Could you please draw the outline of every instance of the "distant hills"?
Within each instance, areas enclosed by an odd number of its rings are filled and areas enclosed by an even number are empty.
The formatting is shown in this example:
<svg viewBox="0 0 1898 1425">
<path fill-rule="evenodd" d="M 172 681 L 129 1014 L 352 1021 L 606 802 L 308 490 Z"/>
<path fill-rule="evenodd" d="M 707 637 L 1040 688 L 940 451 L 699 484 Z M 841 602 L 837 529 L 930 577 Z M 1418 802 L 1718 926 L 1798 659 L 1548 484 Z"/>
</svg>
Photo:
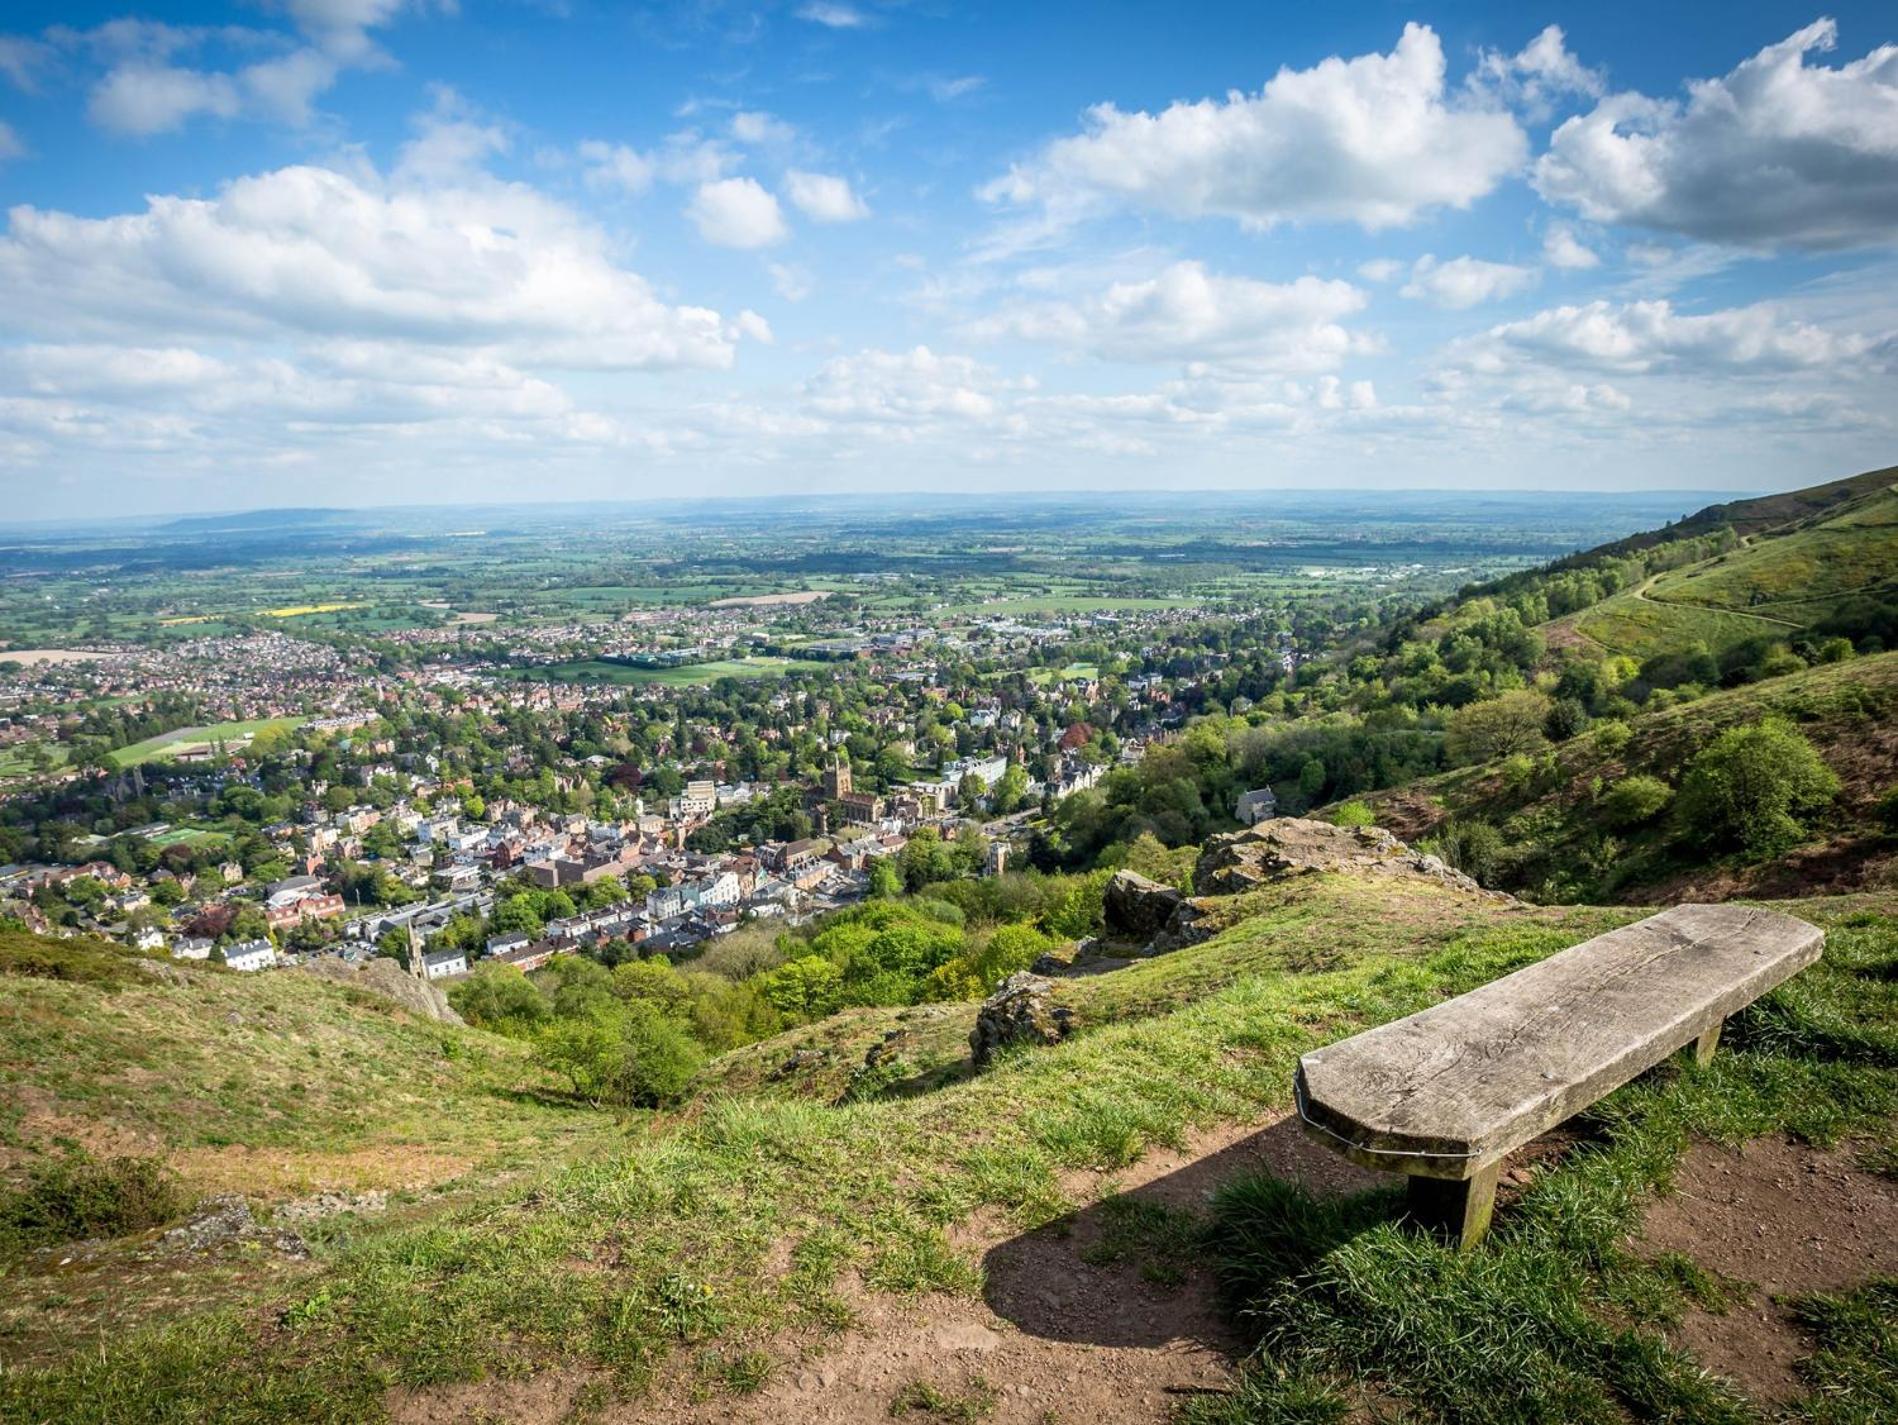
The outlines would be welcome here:
<svg viewBox="0 0 1898 1425">
<path fill-rule="evenodd" d="M 170 520 L 156 527 L 159 533 L 198 534 L 222 531 L 241 532 L 273 531 L 293 527 L 326 526 L 361 526 L 366 522 L 364 512 L 346 509 L 313 507 L 268 509 L 186 516 Z"/>
</svg>

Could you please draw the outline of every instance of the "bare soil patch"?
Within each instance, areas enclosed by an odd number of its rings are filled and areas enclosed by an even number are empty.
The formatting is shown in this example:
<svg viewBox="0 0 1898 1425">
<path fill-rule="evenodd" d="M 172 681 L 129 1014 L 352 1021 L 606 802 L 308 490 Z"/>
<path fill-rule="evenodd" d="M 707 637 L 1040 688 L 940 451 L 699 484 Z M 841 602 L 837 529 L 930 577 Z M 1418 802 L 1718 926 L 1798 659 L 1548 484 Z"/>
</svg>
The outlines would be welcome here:
<svg viewBox="0 0 1898 1425">
<path fill-rule="evenodd" d="M 637 1400 L 602 1403 L 593 1419 L 618 1425 L 707 1425 L 809 1422 L 861 1425 L 887 1421 L 899 1396 L 920 1385 L 998 1425 L 1044 1425 L 1048 1421 L 1162 1425 L 1190 1395 L 1228 1389 L 1240 1346 L 1217 1307 L 1209 1277 L 1191 1266 L 1176 1280 L 1151 1281 L 1133 1260 L 1101 1262 L 1096 1251 L 1106 1226 L 1102 1199 L 1118 1194 L 1171 1208 L 1200 1211 L 1219 1184 L 1244 1171 L 1265 1170 L 1300 1181 L 1317 1191 L 1354 1191 L 1383 1181 L 1308 1140 L 1288 1117 L 1263 1124 L 1233 1125 L 1192 1135 L 1180 1149 L 1157 1151 L 1122 1171 L 1070 1173 L 1061 1184 L 1071 1200 L 1088 1204 L 1047 1227 L 1024 1233 L 999 1215 L 983 1214 L 951 1235 L 960 1250 L 981 1256 L 989 1278 L 982 1299 L 936 1294 L 902 1298 L 842 1285 L 856 1321 L 846 1332 L 788 1333 L 766 1347 L 776 1365 L 756 1395 L 707 1394 L 684 1352 L 673 1360 L 653 1393 Z M 586 1376 L 556 1371 L 524 1381 L 498 1380 L 423 1392 L 394 1392 L 388 1404 L 400 1425 L 426 1425 L 484 1417 L 538 1422 L 559 1420 L 587 1387 Z"/>
<path fill-rule="evenodd" d="M 1675 1178 L 1676 1191 L 1649 1208 L 1638 1248 L 1646 1253 L 1681 1253 L 1709 1271 L 1751 1289 L 1723 1315 L 1693 1309 L 1672 1338 L 1708 1368 L 1731 1379 L 1758 1400 L 1778 1403 L 1797 1395 L 1803 1386 L 1793 1367 L 1811 1348 L 1778 1298 L 1813 1292 L 1847 1290 L 1878 1276 L 1898 1274 L 1898 1184 L 1856 1166 L 1853 1146 L 1824 1150 L 1776 1139 L 1752 1142 L 1739 1151 L 1703 1144 L 1689 1151 Z"/>
<path fill-rule="evenodd" d="M 1898 852 L 1889 841 L 1875 836 L 1845 836 L 1792 850 L 1768 861 L 1700 869 L 1663 881 L 1633 888 L 1630 893 L 1641 903 L 1718 902 L 1736 898 L 1791 899 L 1879 890 L 1898 883 Z"/>
<path fill-rule="evenodd" d="M 171 1163 L 194 1188 L 212 1192 L 236 1192 L 263 1202 L 319 1192 L 357 1192 L 376 1189 L 422 1189 L 463 1176 L 474 1163 L 472 1157 L 398 1144 L 369 1146 L 351 1151 L 322 1151 L 237 1145 L 179 1150 L 171 1155 Z"/>
</svg>

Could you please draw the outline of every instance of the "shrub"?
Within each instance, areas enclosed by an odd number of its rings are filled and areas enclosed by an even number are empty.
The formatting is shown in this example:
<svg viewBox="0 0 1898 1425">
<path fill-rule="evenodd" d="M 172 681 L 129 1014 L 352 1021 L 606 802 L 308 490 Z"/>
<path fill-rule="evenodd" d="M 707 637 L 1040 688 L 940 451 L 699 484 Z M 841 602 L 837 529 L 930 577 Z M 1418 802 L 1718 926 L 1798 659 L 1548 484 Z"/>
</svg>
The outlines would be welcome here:
<svg viewBox="0 0 1898 1425">
<path fill-rule="evenodd" d="M 1898 834 L 1898 786 L 1893 786 L 1884 793 L 1875 804 L 1874 814 L 1885 831 L 1894 834 Z"/>
<path fill-rule="evenodd" d="M 1040 955 L 1051 952 L 1058 943 L 1026 923 L 1001 926 L 984 942 L 940 966 L 929 975 L 924 986 L 924 998 L 931 1000 L 978 999 L 990 993 L 1000 981 L 1015 972 L 1028 969 Z"/>
<path fill-rule="evenodd" d="M 1764 655 L 1754 669 L 1754 676 L 1760 680 L 1783 676 L 1804 670 L 1807 666 L 1806 662 L 1785 645 L 1776 645 Z"/>
<path fill-rule="evenodd" d="M 1555 700 L 1543 725 L 1543 733 L 1549 740 L 1559 742 L 1566 741 L 1585 731 L 1589 723 L 1588 711 L 1578 698 L 1566 697 Z"/>
<path fill-rule="evenodd" d="M 1608 756 L 1616 756 L 1626 749 L 1633 737 L 1633 731 L 1626 722 L 1618 720 L 1598 721 L 1594 726 L 1592 734 L 1599 749 Z"/>
<path fill-rule="evenodd" d="M 1684 780 L 1678 805 L 1684 824 L 1703 840 L 1740 847 L 1755 854 L 1767 854 L 1797 843 L 1806 833 L 1801 817 L 1829 806 L 1840 790 L 1839 780 L 1804 736 L 1784 720 L 1770 718 L 1752 726 L 1729 729 L 1695 757 Z"/>
<path fill-rule="evenodd" d="M 1353 800 L 1339 804 L 1333 811 L 1331 818 L 1332 823 L 1341 827 L 1370 827 L 1376 824 L 1375 816 L 1369 805 L 1362 801 Z"/>
<path fill-rule="evenodd" d="M 181 1215 L 188 1202 L 159 1158 L 122 1156 L 99 1162 L 83 1154 L 75 1154 L 32 1168 L 24 1185 L 0 1198 L 0 1248 L 15 1248 L 95 1237 L 121 1236 L 159 1226 Z"/>
<path fill-rule="evenodd" d="M 1843 636 L 1836 636 L 1824 641 L 1817 650 L 1818 661 L 1822 663 L 1836 663 L 1851 660 L 1855 655 L 1855 650 L 1850 639 Z"/>
<path fill-rule="evenodd" d="M 548 1018 L 551 1011 L 546 999 L 517 967 L 494 962 L 479 964 L 468 978 L 450 987 L 448 994 L 451 1005 L 470 1024 L 496 1032 L 524 1038 L 529 1037 Z"/>
<path fill-rule="evenodd" d="M 1527 791 L 1534 781 L 1536 772 L 1536 760 L 1525 753 L 1516 753 L 1504 759 L 1501 768 L 1501 779 L 1503 787 L 1512 794 L 1519 795 Z"/>
<path fill-rule="evenodd" d="M 1605 792 L 1600 802 L 1601 819 L 1612 829 L 1623 830 L 1638 826 L 1651 820 L 1667 807 L 1674 794 L 1672 788 L 1658 778 L 1637 773 L 1619 780 Z"/>
<path fill-rule="evenodd" d="M 121 988 L 136 954 L 101 940 L 78 938 L 67 940 L 44 938 L 28 933 L 0 933 L 0 973 L 92 984 L 107 990 Z"/>
<path fill-rule="evenodd" d="M 636 1001 L 619 1008 L 555 1021 L 543 1029 L 537 1041 L 537 1057 L 543 1065 L 567 1078 L 575 1093 L 591 1102 L 626 1107 L 662 1107 L 678 1101 L 704 1063 L 704 1053 L 682 1026 L 670 1020 L 649 1002 Z"/>
<path fill-rule="evenodd" d="M 1418 849 L 1437 856 L 1453 867 L 1462 871 L 1484 885 L 1492 884 L 1502 869 L 1506 843 L 1501 833 L 1494 825 L 1478 820 L 1461 822 L 1447 821 L 1439 829 L 1436 835 L 1421 842 Z"/>
</svg>

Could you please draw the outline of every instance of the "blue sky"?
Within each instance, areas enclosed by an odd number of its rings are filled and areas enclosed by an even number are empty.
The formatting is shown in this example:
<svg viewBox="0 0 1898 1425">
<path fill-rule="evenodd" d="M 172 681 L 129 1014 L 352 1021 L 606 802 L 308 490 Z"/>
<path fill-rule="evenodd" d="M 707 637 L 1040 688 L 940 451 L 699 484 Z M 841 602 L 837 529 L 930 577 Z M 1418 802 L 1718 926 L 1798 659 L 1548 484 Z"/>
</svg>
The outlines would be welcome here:
<svg viewBox="0 0 1898 1425">
<path fill-rule="evenodd" d="M 9 5 L 0 45 L 0 489 L 14 518 L 282 504 L 624 498 L 787 491 L 1272 487 L 1784 488 L 1898 460 L 1898 29 L 1888 5 L 1226 6 L 887 4 L 837 0 L 634 7 L 575 0 L 262 0 L 233 6 Z"/>
</svg>

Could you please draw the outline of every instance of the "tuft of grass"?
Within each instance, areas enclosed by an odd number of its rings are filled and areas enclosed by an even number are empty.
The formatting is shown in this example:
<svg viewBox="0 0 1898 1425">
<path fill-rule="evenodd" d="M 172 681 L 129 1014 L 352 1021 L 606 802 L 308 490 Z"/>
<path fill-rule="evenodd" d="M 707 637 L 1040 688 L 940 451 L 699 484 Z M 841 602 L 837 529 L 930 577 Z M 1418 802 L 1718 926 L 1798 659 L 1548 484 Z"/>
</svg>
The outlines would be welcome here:
<svg viewBox="0 0 1898 1425">
<path fill-rule="evenodd" d="M 218 1367 L 115 1419 L 271 1419 L 243 1413 L 250 1379 L 352 1371 L 411 1388 L 473 1378 L 496 1362 L 596 1367 L 622 1391 L 640 1388 L 671 1352 L 731 1349 L 786 1326 L 840 1329 L 851 1319 L 837 1283 L 852 1271 L 872 1290 L 979 1292 L 980 1267 L 951 1246 L 948 1227 L 990 1207 L 1027 1227 L 1060 1214 L 1063 1172 L 1112 1164 L 1210 1125 L 1253 1122 L 1286 1104 L 1292 1066 L 1302 1050 L 1419 1009 L 1640 914 L 1629 910 L 1499 907 L 1418 888 L 1316 876 L 1250 901 L 1250 917 L 1208 943 L 1070 986 L 1085 1032 L 927 1093 L 847 1106 L 770 1095 L 706 1098 L 677 1118 L 626 1120 L 607 1149 L 577 1163 L 545 1162 L 538 1170 L 334 1246 L 298 1288 L 310 1309 L 246 1338 Z M 1832 926 L 1835 941 L 1790 1004 L 1771 998 L 1707 1071 L 1665 1072 L 1600 1106 L 1598 1140 L 1547 1172 L 1500 1218 L 1493 1249 L 1466 1260 L 1432 1251 L 1387 1221 L 1396 1199 L 1356 1201 L 1366 1227 L 1319 1260 L 1292 1254 L 1243 1303 L 1275 1299 L 1274 1280 L 1308 1278 L 1312 1287 L 1284 1328 L 1315 1354 L 1260 1358 L 1256 1395 L 1310 1403 L 1359 1381 L 1433 1413 L 1428 1381 L 1474 1380 L 1488 1400 L 1508 1400 L 1522 1371 L 1543 1419 L 1587 1419 L 1617 1401 L 1633 1416 L 1729 1420 L 1733 1402 L 1677 1356 L 1659 1352 L 1649 1322 L 1680 1283 L 1621 1288 L 1636 1317 L 1613 1330 L 1586 1324 L 1625 1269 L 1619 1241 L 1692 1132 L 1726 1137 L 1780 1128 L 1824 1140 L 1877 1127 L 1898 1111 L 1898 1075 L 1879 1055 L 1894 980 L 1877 976 L 1898 945 L 1894 922 L 1842 925 L 1867 900 L 1800 909 Z M 185 1323 L 106 1336 L 102 1353 L 0 1376 L 0 1418 L 56 1418 L 82 1377 L 103 1388 L 148 1375 Z M 467 1132 L 481 1101 L 467 1092 L 499 1041 L 457 1030 L 467 1061 L 442 1059 L 440 1035 L 350 1014 L 350 1029 L 406 1076 L 459 1094 L 450 1129 L 439 1106 L 416 1130 Z M 163 1008 L 217 1020 L 239 1007 L 271 1073 L 268 1012 L 287 1038 L 292 975 L 258 987 L 209 979 L 202 1008 L 164 989 Z M 25 1015 L 13 1022 L 40 1039 L 29 1066 L 99 1045 L 99 995 L 88 994 L 90 1016 L 66 1015 L 57 1042 Z M 709 1312 L 664 1283 L 673 1276 L 709 1289 Z M 1258 1238 L 1261 1252 L 1291 1253 L 1301 1231 Z M 144 1051 L 125 1024 L 110 1046 L 120 1056 Z M 326 1049 L 329 1073 L 354 1074 L 356 1060 Z M 147 1040 L 169 1032 L 155 1013 L 135 1023 Z M 52 999 L 84 988 L 26 982 Z M 347 1080 L 360 1096 L 388 1087 L 377 1080 Z M 1833 1052 L 1851 1034 L 1863 1052 Z M 1245 1317 L 1261 1336 L 1271 1317 Z M 244 1126 L 242 1102 L 224 1116 Z"/>
<path fill-rule="evenodd" d="M 1814 1354 L 1800 1363 L 1800 1370 L 1813 1392 L 1800 1406 L 1801 1416 L 1815 1425 L 1878 1425 L 1898 1418 L 1898 1280 L 1882 1278 L 1844 1295 L 1810 1295 L 1793 1302 L 1796 1318 L 1819 1345 Z"/>
<path fill-rule="evenodd" d="M 974 1422 L 987 1417 L 994 1409 L 997 1398 L 995 1391 L 980 1377 L 975 1377 L 965 1391 L 946 1391 L 921 1380 L 908 1382 L 896 1392 L 888 1409 L 893 1419 L 922 1414 L 932 1420 L 947 1422 Z"/>
<path fill-rule="evenodd" d="M 1101 1266 L 1133 1262 L 1144 1279 L 1160 1286 L 1178 1286 L 1200 1258 L 1205 1242 L 1205 1222 L 1198 1214 L 1161 1203 L 1125 1195 L 1106 1198 L 1100 1205 L 1101 1223 L 1100 1237 L 1080 1253 L 1084 1261 Z"/>
</svg>

